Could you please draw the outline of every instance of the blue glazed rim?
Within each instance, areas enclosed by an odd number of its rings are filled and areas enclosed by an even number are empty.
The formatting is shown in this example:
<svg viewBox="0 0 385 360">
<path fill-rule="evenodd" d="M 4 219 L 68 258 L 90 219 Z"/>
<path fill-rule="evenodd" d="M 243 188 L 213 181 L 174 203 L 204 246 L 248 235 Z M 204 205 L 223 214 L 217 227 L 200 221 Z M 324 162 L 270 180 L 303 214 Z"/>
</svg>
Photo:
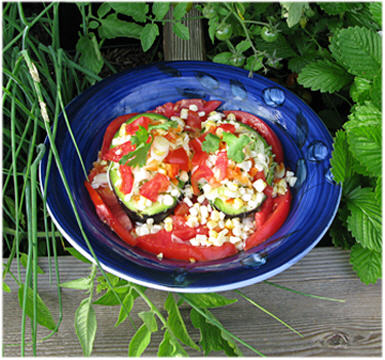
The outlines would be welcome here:
<svg viewBox="0 0 385 360">
<path fill-rule="evenodd" d="M 131 112 L 144 112 L 166 102 L 191 97 L 200 97 L 206 100 L 223 100 L 220 110 L 243 110 L 257 115 L 269 124 L 280 138 L 286 154 L 290 154 L 285 164 L 294 170 L 299 178 L 293 192 L 293 204 L 289 217 L 281 229 L 270 239 L 260 246 L 227 259 L 208 263 L 191 264 L 169 261 L 159 262 L 156 258 L 122 243 L 120 239 L 102 224 L 89 220 L 92 215 L 92 206 L 89 199 L 79 187 L 79 176 L 74 176 L 73 171 L 77 163 L 62 116 L 57 130 L 64 133 L 56 142 L 70 187 L 85 227 L 99 261 L 106 271 L 130 281 L 160 290 L 184 292 L 218 292 L 247 286 L 267 279 L 289 268 L 309 252 L 322 238 L 330 226 L 336 214 L 341 196 L 341 187 L 333 183 L 328 164 L 332 149 L 332 139 L 328 131 L 316 114 L 294 94 L 281 86 L 259 75 L 249 78 L 247 71 L 230 66 L 207 62 L 181 61 L 159 63 L 116 74 L 99 82 L 74 99 L 66 108 L 75 136 L 79 135 L 81 143 L 85 137 L 83 121 L 88 125 L 98 124 L 99 111 L 108 113 L 99 130 L 99 140 L 94 133 L 92 154 L 86 154 L 85 164 L 88 172 L 100 146 L 105 127 L 114 117 Z M 48 183 L 47 202 L 48 210 L 55 224 L 70 244 L 89 260 L 95 262 L 74 223 L 74 217 L 57 170 L 54 165 Z M 46 155 L 40 164 L 40 182 L 44 184 L 48 156 Z M 313 224 L 306 213 L 313 214 Z M 318 191 L 328 197 L 325 201 Z M 111 110 L 109 100 L 114 102 Z M 299 220 L 304 227 L 298 226 Z M 50 147 L 47 138 L 45 144 Z"/>
</svg>

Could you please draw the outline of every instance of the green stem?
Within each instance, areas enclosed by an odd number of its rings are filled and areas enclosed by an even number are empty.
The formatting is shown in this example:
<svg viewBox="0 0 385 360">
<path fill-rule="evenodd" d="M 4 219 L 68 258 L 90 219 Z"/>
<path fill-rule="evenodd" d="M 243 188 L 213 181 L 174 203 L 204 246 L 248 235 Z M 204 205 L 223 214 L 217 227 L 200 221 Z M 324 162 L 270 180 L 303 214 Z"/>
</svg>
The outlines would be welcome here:
<svg viewBox="0 0 385 360">
<path fill-rule="evenodd" d="M 317 299 L 331 301 L 344 303 L 346 301 L 342 299 L 338 299 L 327 297 L 319 296 L 301 292 L 272 282 L 266 280 L 263 282 L 267 284 L 281 289 L 294 293 L 304 296 L 315 298 Z"/>
<path fill-rule="evenodd" d="M 197 306 L 193 303 L 181 293 L 178 293 L 179 296 L 195 310 L 202 316 L 206 319 L 206 321 L 217 327 L 224 333 L 252 351 L 262 357 L 265 357 L 265 355 L 232 333 L 225 328 L 224 328 L 222 324 L 208 316 L 207 315 L 201 308 Z"/>
<path fill-rule="evenodd" d="M 255 302 L 246 295 L 240 291 L 239 290 L 235 290 L 233 291 L 237 293 L 240 295 L 246 300 L 256 307 L 270 316 L 276 320 L 289 329 L 296 334 L 301 337 L 305 337 L 303 335 L 291 326 L 276 316 L 260 305 Z"/>
</svg>

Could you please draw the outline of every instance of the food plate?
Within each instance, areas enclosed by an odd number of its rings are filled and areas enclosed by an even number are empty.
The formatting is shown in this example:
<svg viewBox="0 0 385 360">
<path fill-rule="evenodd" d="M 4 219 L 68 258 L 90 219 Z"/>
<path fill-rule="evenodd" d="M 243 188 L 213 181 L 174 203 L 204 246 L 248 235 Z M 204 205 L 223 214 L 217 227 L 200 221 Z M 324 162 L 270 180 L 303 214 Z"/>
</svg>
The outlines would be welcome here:
<svg viewBox="0 0 385 360">
<path fill-rule="evenodd" d="M 91 169 L 101 145 L 104 132 L 110 121 L 122 114 L 148 111 L 167 102 L 175 102 L 184 98 L 198 98 L 223 101 L 219 110 L 241 110 L 254 114 L 268 123 L 278 136 L 284 149 L 286 166 L 294 170 L 298 179 L 292 191 L 293 197 L 291 211 L 285 223 L 276 234 L 264 243 L 250 250 L 222 260 L 191 264 L 169 260 L 160 261 L 155 257 L 126 244 L 97 218 L 94 207 L 83 184 L 85 177 L 83 170 L 63 117 L 59 119 L 56 143 L 66 178 L 85 232 L 100 262 L 106 271 L 133 282 L 156 289 L 183 292 L 213 292 L 229 290 L 246 286 L 268 279 L 293 265 L 310 251 L 321 239 L 331 224 L 337 210 L 342 190 L 333 180 L 330 170 L 329 160 L 332 152 L 332 138 L 319 117 L 303 102 L 288 90 L 259 75 L 249 78 L 247 71 L 229 66 L 206 62 L 160 62 L 159 63 L 114 75 L 98 83 L 73 100 L 65 109 L 87 171 Z M 69 243 L 87 258 L 94 260 L 82 236 L 57 167 L 53 165 L 49 175 L 47 191 L 47 202 L 49 211 L 55 223 Z M 46 180 L 47 154 L 41 162 L 40 171 L 41 185 Z"/>
</svg>

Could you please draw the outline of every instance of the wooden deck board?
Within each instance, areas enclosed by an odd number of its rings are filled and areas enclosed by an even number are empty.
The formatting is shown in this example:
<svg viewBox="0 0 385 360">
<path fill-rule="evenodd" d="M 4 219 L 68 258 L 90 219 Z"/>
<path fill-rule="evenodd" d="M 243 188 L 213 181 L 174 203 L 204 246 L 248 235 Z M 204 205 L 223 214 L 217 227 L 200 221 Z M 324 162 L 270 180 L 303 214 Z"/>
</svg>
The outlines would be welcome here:
<svg viewBox="0 0 385 360">
<path fill-rule="evenodd" d="M 233 292 L 224 292 L 226 296 L 239 298 L 238 302 L 227 307 L 212 310 L 226 328 L 265 354 L 271 356 L 380 356 L 382 336 L 381 295 L 381 282 L 368 286 L 361 283 L 354 274 L 348 262 L 348 252 L 332 248 L 316 248 L 299 262 L 289 269 L 269 280 L 303 292 L 343 299 L 345 303 L 324 301 L 295 294 L 261 283 L 246 287 L 242 291 L 255 301 L 288 323 L 303 334 L 305 338 L 301 338 L 264 313 L 255 308 Z M 63 320 L 59 332 L 43 343 L 38 345 L 38 356 L 81 356 L 81 349 L 76 336 L 73 324 L 75 311 L 80 302 L 86 296 L 80 291 L 63 289 Z M 93 356 L 126 356 L 129 340 L 134 330 L 128 320 L 115 329 L 114 325 L 119 312 L 119 307 L 95 306 L 98 326 Z M 18 356 L 21 348 L 10 345 L 20 343 L 20 327 L 21 311 L 17 302 L 17 287 L 8 274 L 5 281 L 11 286 L 12 293 L 4 293 L 3 302 L 3 356 Z M 39 293 L 51 310 L 55 320 L 59 318 L 56 287 L 48 281 L 48 258 L 41 258 L 39 264 L 47 272 L 39 277 Z M 72 257 L 59 257 L 60 277 L 62 282 L 89 275 L 89 266 Z M 139 299 L 135 304 L 132 314 L 132 319 L 137 326 L 141 323 L 136 313 L 147 310 L 145 304 Z M 154 302 L 161 307 L 165 299 L 166 293 L 149 289 L 148 293 Z M 182 312 L 194 340 L 198 340 L 199 334 L 192 326 L 188 318 L 189 309 L 184 305 Z M 156 333 L 146 355 L 156 355 L 158 345 L 161 340 L 161 333 Z M 38 338 L 40 339 L 50 332 L 39 326 Z M 245 356 L 254 356 L 251 351 L 242 347 Z M 198 356 L 197 352 L 191 350 L 189 355 Z M 27 355 L 31 355 L 31 349 L 27 345 Z"/>
</svg>

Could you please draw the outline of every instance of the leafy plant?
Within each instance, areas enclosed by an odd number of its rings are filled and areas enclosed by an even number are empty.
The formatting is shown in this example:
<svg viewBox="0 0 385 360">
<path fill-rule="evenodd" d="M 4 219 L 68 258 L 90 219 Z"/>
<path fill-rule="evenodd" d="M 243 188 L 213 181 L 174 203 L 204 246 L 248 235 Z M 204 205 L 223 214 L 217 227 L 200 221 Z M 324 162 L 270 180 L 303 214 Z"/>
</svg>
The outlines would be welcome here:
<svg viewBox="0 0 385 360">
<path fill-rule="evenodd" d="M 152 3 L 138 2 L 106 2 L 101 4 L 97 9 L 95 14 L 95 4 L 82 2 L 77 4 L 82 15 L 83 20 L 82 27 L 76 46 L 77 51 L 80 55 L 79 62 L 80 64 L 94 73 L 99 74 L 102 69 L 105 62 L 101 54 L 101 48 L 106 40 L 118 38 L 130 38 L 140 40 L 141 45 L 144 52 L 148 51 L 153 45 L 160 34 L 160 26 L 169 20 L 165 18 L 170 9 L 171 2 L 156 2 Z M 188 12 L 189 6 L 188 2 L 178 2 L 173 9 L 173 16 L 171 20 L 173 24 L 172 29 L 177 36 L 185 40 L 190 38 L 189 30 L 181 21 Z"/>
</svg>

